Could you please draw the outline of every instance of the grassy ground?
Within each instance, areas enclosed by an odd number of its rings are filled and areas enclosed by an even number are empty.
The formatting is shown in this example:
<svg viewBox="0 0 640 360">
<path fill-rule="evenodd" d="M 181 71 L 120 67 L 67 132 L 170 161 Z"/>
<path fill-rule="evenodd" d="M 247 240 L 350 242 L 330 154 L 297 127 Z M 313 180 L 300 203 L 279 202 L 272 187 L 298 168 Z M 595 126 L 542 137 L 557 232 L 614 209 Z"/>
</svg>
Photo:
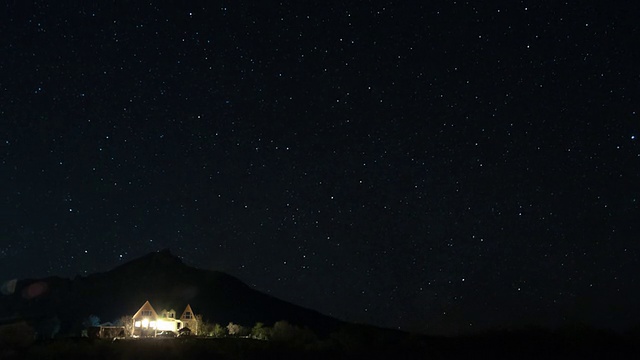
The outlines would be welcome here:
<svg viewBox="0 0 640 360">
<path fill-rule="evenodd" d="M 137 360 L 156 359 L 268 359 L 299 358 L 320 359 L 329 357 L 334 358 L 337 354 L 336 349 L 322 348 L 316 346 L 300 347 L 287 344 L 248 339 L 236 339 L 232 338 L 218 339 L 184 338 L 149 339 L 137 339 L 112 341 L 106 340 L 93 340 L 85 338 L 67 338 L 35 343 L 28 348 L 18 349 L 0 356 L 1 360 L 22 359 L 106 359 L 110 360 L 123 359 Z"/>
<path fill-rule="evenodd" d="M 37 359 L 94 359 L 115 360 L 124 359 L 135 360 L 158 359 L 312 359 L 495 359 L 619 359 L 640 358 L 640 343 L 636 337 L 609 336 L 582 337 L 578 338 L 545 333 L 495 334 L 454 338 L 436 337 L 423 337 L 407 338 L 392 342 L 347 338 L 331 339 L 303 343 L 276 341 L 265 341 L 237 338 L 179 338 L 119 340 L 115 341 L 83 338 L 65 338 L 38 342 L 9 351 L 0 349 L 0 360 Z"/>
</svg>

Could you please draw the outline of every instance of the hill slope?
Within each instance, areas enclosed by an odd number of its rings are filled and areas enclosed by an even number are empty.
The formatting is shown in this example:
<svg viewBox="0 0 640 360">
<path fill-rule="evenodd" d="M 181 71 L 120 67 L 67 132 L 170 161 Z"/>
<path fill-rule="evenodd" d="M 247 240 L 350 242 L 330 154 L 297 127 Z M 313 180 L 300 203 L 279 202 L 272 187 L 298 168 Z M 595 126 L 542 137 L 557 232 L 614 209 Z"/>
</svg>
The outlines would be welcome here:
<svg viewBox="0 0 640 360">
<path fill-rule="evenodd" d="M 44 279 L 19 281 L 13 294 L 0 296 L 0 319 L 7 321 L 26 319 L 34 322 L 57 316 L 61 323 L 61 333 L 74 334 L 82 328 L 82 320 L 92 314 L 96 315 L 103 321 L 113 321 L 124 315 L 133 315 L 147 299 L 157 311 L 167 308 L 181 312 L 188 303 L 196 314 L 202 314 L 206 321 L 225 324 L 231 321 L 249 326 L 259 322 L 270 324 L 280 320 L 286 320 L 295 325 L 307 326 L 321 335 L 336 330 L 342 323 L 338 320 L 278 299 L 250 288 L 236 278 L 221 272 L 197 269 L 184 264 L 167 250 L 151 253 L 106 272 L 70 280 L 54 277 Z"/>
</svg>

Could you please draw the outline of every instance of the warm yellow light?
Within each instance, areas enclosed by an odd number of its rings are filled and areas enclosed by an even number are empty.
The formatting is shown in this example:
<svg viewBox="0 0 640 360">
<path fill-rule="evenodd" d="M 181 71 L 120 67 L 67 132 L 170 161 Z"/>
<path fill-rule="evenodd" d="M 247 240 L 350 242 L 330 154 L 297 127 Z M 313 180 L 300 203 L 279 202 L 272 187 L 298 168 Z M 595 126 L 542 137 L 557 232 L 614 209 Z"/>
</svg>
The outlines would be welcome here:
<svg viewBox="0 0 640 360">
<path fill-rule="evenodd" d="M 164 331 L 176 331 L 180 326 L 180 322 L 174 319 L 168 318 L 166 319 L 159 319 L 157 322 L 157 330 Z"/>
<path fill-rule="evenodd" d="M 139 328 L 141 326 L 141 322 L 139 321 L 135 321 L 135 325 L 134 326 Z"/>
<path fill-rule="evenodd" d="M 156 323 L 155 321 L 151 321 L 150 324 L 149 324 L 151 328 L 156 328 Z"/>
<path fill-rule="evenodd" d="M 147 319 L 143 319 L 142 322 L 142 327 L 147 328 L 148 328 L 149 322 L 149 320 Z"/>
</svg>

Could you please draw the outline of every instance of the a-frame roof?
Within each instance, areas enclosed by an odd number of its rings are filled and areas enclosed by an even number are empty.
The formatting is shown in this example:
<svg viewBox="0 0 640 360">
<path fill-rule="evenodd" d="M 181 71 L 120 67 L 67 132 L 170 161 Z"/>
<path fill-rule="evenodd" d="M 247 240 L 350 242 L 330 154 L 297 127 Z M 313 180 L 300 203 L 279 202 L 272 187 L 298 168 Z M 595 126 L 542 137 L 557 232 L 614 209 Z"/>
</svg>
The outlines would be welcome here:
<svg viewBox="0 0 640 360">
<path fill-rule="evenodd" d="M 195 315 L 192 309 L 189 304 L 188 304 L 182 314 L 180 318 L 183 319 L 185 315 L 186 312 L 190 312 L 191 313 L 191 317 L 194 318 L 195 316 Z"/>
<path fill-rule="evenodd" d="M 153 318 L 158 318 L 158 314 L 157 313 L 151 305 L 149 301 L 146 301 L 142 307 L 134 314 L 133 319 L 135 319 L 141 317 L 142 317 L 142 311 L 146 310 L 151 312 Z"/>
</svg>

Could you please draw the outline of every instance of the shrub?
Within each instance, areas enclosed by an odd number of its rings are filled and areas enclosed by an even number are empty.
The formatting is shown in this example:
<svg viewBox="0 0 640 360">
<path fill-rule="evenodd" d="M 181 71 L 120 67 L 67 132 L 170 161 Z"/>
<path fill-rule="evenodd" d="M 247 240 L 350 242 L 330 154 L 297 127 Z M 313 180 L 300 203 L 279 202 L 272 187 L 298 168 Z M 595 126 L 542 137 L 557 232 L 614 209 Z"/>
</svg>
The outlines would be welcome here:
<svg viewBox="0 0 640 360">
<path fill-rule="evenodd" d="M 17 323 L 0 326 L 0 349 L 14 349 L 27 347 L 33 343 L 36 335 L 34 329 L 25 322 L 23 321 Z"/>
<path fill-rule="evenodd" d="M 312 330 L 308 328 L 302 328 L 293 325 L 285 321 L 279 321 L 275 323 L 271 332 L 271 340 L 276 341 L 286 342 L 296 346 L 305 346 L 317 342 L 318 338 Z"/>
<path fill-rule="evenodd" d="M 214 324 L 212 329 L 209 335 L 217 338 L 221 338 L 227 335 L 227 329 L 216 323 L 217 324 Z"/>
<path fill-rule="evenodd" d="M 251 331 L 251 337 L 261 340 L 267 340 L 270 338 L 272 329 L 268 327 L 265 327 L 263 323 L 259 322 L 254 325 Z"/>
<path fill-rule="evenodd" d="M 249 334 L 249 330 L 243 326 L 230 322 L 227 326 L 227 330 L 229 335 L 238 337 L 242 336 L 246 336 Z"/>
</svg>

